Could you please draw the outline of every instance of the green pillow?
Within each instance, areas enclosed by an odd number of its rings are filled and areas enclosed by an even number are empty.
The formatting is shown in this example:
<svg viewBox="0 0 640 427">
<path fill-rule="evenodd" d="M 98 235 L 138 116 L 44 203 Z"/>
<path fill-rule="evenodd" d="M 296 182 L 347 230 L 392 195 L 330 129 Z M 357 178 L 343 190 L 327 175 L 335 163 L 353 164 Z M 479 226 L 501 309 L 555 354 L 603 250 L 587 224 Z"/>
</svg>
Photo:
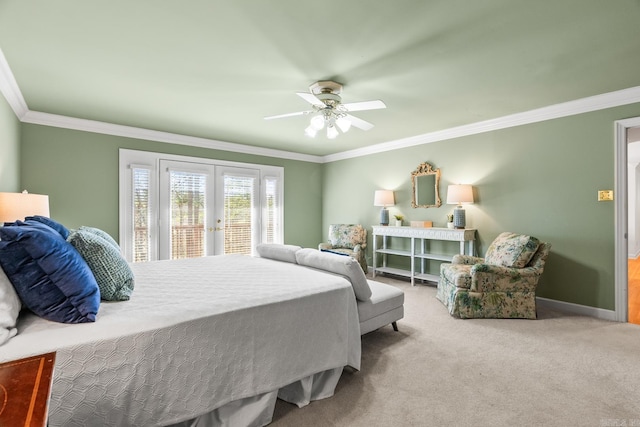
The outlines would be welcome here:
<svg viewBox="0 0 640 427">
<path fill-rule="evenodd" d="M 515 233 L 503 232 L 492 242 L 487 251 L 485 258 L 486 264 L 517 268 L 522 268 L 526 267 L 538 248 L 540 243 L 538 239 L 532 236 L 516 234 Z"/>
<path fill-rule="evenodd" d="M 82 226 L 78 229 L 89 233 L 94 234 L 101 237 L 111 244 L 119 251 L 120 251 L 120 247 L 118 244 L 109 234 L 102 230 L 97 228 L 85 226 Z"/>
<path fill-rule="evenodd" d="M 68 240 L 71 244 L 80 254 L 86 262 L 94 276 L 99 287 L 101 300 L 109 301 L 122 301 L 129 300 L 134 287 L 134 275 L 129 265 L 113 243 L 91 230 L 85 227 L 81 227 L 70 233 Z"/>
</svg>

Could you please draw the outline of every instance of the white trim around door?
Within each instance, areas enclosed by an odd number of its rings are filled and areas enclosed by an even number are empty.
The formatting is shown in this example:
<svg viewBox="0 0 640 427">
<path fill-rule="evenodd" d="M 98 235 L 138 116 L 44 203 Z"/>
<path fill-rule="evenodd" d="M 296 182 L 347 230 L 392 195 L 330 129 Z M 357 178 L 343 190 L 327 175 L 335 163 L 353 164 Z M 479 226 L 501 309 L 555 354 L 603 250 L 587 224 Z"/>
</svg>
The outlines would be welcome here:
<svg viewBox="0 0 640 427">
<path fill-rule="evenodd" d="M 628 199 L 627 144 L 627 129 L 640 126 L 640 117 L 615 121 L 615 163 L 614 167 L 615 173 L 614 193 L 615 197 L 615 219 L 614 223 L 615 235 L 615 320 L 619 322 L 627 322 L 628 318 L 628 215 Z"/>
</svg>

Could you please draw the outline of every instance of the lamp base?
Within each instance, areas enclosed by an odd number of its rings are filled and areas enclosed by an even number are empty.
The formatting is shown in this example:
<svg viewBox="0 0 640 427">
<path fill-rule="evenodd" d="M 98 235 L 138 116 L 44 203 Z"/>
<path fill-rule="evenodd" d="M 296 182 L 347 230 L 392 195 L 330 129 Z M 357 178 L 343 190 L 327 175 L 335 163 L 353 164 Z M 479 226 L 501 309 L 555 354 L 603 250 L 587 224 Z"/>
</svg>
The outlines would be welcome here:
<svg viewBox="0 0 640 427">
<path fill-rule="evenodd" d="M 383 207 L 380 212 L 380 225 L 384 226 L 388 226 L 389 224 L 389 211 L 385 208 L 387 207 Z"/>
<path fill-rule="evenodd" d="M 466 223 L 465 210 L 459 206 L 455 208 L 453 212 L 454 214 L 454 221 L 453 219 L 454 228 L 459 229 L 464 229 L 466 225 Z"/>
</svg>

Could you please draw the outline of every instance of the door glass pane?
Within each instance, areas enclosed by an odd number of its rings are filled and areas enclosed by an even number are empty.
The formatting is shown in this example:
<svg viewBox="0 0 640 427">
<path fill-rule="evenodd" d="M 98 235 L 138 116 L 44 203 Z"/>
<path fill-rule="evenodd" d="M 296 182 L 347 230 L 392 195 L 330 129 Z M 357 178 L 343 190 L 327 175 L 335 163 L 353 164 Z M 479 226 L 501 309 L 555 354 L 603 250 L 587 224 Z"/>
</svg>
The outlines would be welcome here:
<svg viewBox="0 0 640 427">
<path fill-rule="evenodd" d="M 237 253 L 242 254 L 251 254 L 252 242 L 252 215 L 254 211 L 254 187 L 255 177 L 224 175 L 224 253 L 227 254 Z"/>
<path fill-rule="evenodd" d="M 133 216 L 134 230 L 133 261 L 136 262 L 150 261 L 150 231 L 149 227 L 150 221 L 150 207 L 149 203 L 150 175 L 151 171 L 149 169 L 133 168 Z"/>
<path fill-rule="evenodd" d="M 170 182 L 170 214 L 171 232 L 170 236 L 171 244 L 171 259 L 200 257 L 205 255 L 205 237 L 206 182 L 207 174 L 171 170 L 169 178 Z"/>
</svg>

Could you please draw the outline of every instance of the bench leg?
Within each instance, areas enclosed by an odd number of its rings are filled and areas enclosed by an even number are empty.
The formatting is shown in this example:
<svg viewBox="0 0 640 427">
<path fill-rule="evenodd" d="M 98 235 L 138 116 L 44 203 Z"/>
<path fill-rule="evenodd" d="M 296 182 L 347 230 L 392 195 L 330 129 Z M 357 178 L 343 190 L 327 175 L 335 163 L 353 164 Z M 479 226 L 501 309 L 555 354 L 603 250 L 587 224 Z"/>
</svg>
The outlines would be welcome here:
<svg viewBox="0 0 640 427">
<path fill-rule="evenodd" d="M 397 332 L 398 330 L 397 324 L 395 321 L 391 323 L 393 328 L 393 330 Z"/>
</svg>

